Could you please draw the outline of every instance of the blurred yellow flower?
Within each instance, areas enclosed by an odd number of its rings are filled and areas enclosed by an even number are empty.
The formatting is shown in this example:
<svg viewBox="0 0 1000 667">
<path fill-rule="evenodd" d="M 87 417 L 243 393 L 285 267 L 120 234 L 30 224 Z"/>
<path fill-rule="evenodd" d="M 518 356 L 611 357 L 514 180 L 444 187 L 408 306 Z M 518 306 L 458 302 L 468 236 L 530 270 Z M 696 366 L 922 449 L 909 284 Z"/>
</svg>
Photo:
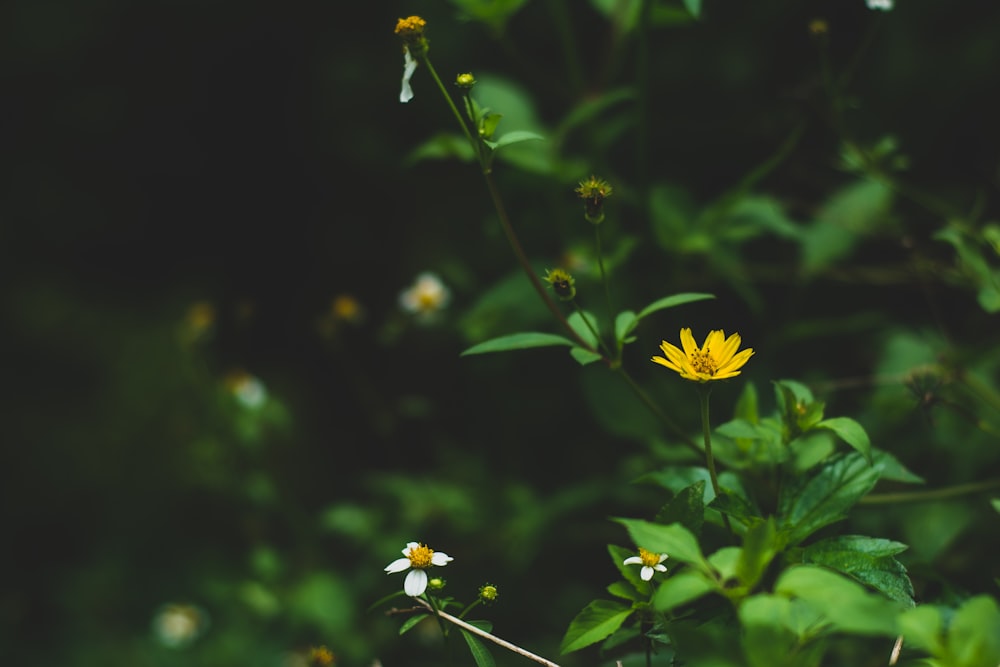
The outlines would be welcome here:
<svg viewBox="0 0 1000 667">
<path fill-rule="evenodd" d="M 653 356 L 652 361 L 677 372 L 685 379 L 700 382 L 730 378 L 740 374 L 740 369 L 754 353 L 752 347 L 738 352 L 741 341 L 740 335 L 735 333 L 726 338 L 723 330 L 714 330 L 709 333 L 700 349 L 696 343 L 690 328 L 684 328 L 679 331 L 683 350 L 663 340 L 660 346 L 666 357 Z"/>
</svg>

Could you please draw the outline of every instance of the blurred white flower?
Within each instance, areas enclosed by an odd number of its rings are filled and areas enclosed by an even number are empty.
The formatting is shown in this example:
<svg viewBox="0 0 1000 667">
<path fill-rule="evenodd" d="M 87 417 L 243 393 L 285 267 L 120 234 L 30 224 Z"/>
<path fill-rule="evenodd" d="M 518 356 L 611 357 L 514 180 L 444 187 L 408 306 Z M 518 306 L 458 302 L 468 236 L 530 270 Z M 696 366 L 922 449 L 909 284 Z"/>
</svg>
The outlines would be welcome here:
<svg viewBox="0 0 1000 667">
<path fill-rule="evenodd" d="M 203 610 L 193 605 L 169 603 L 162 606 L 153 617 L 152 626 L 154 634 L 161 643 L 170 648 L 180 648 L 188 645 L 204 633 L 208 625 L 208 616 Z"/>
<path fill-rule="evenodd" d="M 239 403 L 244 407 L 251 410 L 260 409 L 268 399 L 267 388 L 260 379 L 242 370 L 234 370 L 227 375 L 225 379 L 226 386 Z"/>
<path fill-rule="evenodd" d="M 399 296 L 399 302 L 402 309 L 409 313 L 425 318 L 429 318 L 446 307 L 450 301 L 451 293 L 437 275 L 431 272 L 422 272 L 416 279 L 413 285 L 401 292 Z"/>
<path fill-rule="evenodd" d="M 893 8 L 893 0 L 866 0 L 867 7 L 871 10 L 877 10 L 888 11 Z"/>
</svg>

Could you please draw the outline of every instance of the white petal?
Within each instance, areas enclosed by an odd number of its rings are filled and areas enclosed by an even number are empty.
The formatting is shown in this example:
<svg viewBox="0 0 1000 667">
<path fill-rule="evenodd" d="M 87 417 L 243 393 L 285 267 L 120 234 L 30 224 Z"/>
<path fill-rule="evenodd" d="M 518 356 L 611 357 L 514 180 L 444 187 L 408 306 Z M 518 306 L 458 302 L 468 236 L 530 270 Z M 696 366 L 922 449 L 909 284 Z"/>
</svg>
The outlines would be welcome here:
<svg viewBox="0 0 1000 667">
<path fill-rule="evenodd" d="M 643 566 L 640 576 L 643 581 L 648 581 L 652 578 L 654 571 L 652 567 L 647 566 Z"/>
<path fill-rule="evenodd" d="M 421 569 L 414 569 L 408 573 L 404 582 L 404 591 L 408 596 L 415 597 L 423 594 L 426 589 L 428 578 L 426 572 Z"/>
<path fill-rule="evenodd" d="M 438 566 L 444 566 L 449 562 L 453 560 L 453 558 L 442 552 L 437 552 L 437 551 L 433 553 L 431 561 L 433 565 Z"/>
<path fill-rule="evenodd" d="M 654 569 L 659 572 L 666 572 L 667 568 L 662 564 L 658 564 L 652 567 Z"/>
<path fill-rule="evenodd" d="M 663 562 L 669 557 L 668 554 L 661 554 L 659 558 L 659 563 L 661 563 Z"/>
<path fill-rule="evenodd" d="M 402 558 L 394 561 L 384 568 L 386 573 L 394 573 L 403 571 L 409 568 L 411 564 L 410 560 L 407 558 Z"/>
<path fill-rule="evenodd" d="M 403 555 L 408 557 L 412 551 L 420 546 L 418 542 L 408 542 L 406 547 L 402 551 Z"/>
<path fill-rule="evenodd" d="M 623 563 L 625 565 L 635 565 L 642 564 L 642 559 L 638 556 L 633 556 L 624 560 Z"/>
<path fill-rule="evenodd" d="M 417 62 L 410 54 L 408 48 L 404 52 L 404 72 L 402 80 L 402 87 L 400 95 L 400 102 L 405 103 L 412 99 L 414 95 L 410 84 L 410 80 L 417 66 Z"/>
</svg>

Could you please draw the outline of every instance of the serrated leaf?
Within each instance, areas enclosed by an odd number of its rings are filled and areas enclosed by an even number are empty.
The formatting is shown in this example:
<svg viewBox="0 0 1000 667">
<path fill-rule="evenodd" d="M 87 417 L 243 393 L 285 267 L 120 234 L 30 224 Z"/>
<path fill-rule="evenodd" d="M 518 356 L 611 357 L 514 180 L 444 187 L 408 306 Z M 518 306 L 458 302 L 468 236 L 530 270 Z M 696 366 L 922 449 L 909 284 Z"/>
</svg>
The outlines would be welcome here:
<svg viewBox="0 0 1000 667">
<path fill-rule="evenodd" d="M 857 421 L 846 417 L 835 417 L 822 420 L 815 424 L 813 428 L 822 428 L 831 430 L 844 441 L 864 456 L 870 465 L 872 464 L 871 443 L 865 430 Z"/>
<path fill-rule="evenodd" d="M 463 637 L 464 638 L 475 661 L 477 667 L 495 667 L 495 661 L 492 655 L 478 637 L 463 628 L 459 628 Z"/>
<path fill-rule="evenodd" d="M 637 319 L 640 320 L 657 311 L 693 302 L 709 299 L 714 299 L 715 295 L 707 293 L 681 293 L 674 295 L 668 296 L 655 301 L 644 308 L 638 313 Z"/>
<path fill-rule="evenodd" d="M 796 478 L 782 488 L 779 500 L 780 528 L 786 537 L 788 546 L 794 546 L 822 527 L 846 518 L 848 510 L 873 488 L 880 476 L 878 467 L 869 465 L 861 454 L 852 452 L 828 459 L 812 476 Z"/>
<path fill-rule="evenodd" d="M 485 341 L 471 347 L 463 351 L 459 356 L 464 356 L 504 351 L 525 349 L 550 346 L 575 346 L 574 342 L 560 335 L 538 332 L 521 332 L 507 335 Z"/>
<path fill-rule="evenodd" d="M 716 496 L 709 505 L 710 508 L 727 515 L 747 526 L 751 525 L 760 519 L 760 512 L 745 498 L 727 488 L 721 487 L 720 495 Z"/>
<path fill-rule="evenodd" d="M 904 544 L 890 540 L 856 535 L 848 535 L 824 539 L 806 547 L 803 551 L 803 561 L 829 567 L 881 592 L 891 599 L 913 605 L 914 590 L 905 568 L 893 556 L 908 548 Z"/>
<path fill-rule="evenodd" d="M 632 608 L 613 601 L 595 600 L 587 605 L 571 622 L 569 627 L 561 642 L 560 653 L 565 654 L 581 649 L 604 639 L 616 631 L 633 612 Z"/>
</svg>

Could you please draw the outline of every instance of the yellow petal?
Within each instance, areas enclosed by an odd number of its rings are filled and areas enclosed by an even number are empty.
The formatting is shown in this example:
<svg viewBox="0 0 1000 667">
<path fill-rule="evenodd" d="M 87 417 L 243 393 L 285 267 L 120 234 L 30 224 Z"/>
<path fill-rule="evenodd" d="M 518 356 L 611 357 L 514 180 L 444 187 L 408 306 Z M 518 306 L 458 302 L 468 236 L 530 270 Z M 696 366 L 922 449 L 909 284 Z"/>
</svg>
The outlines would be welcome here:
<svg viewBox="0 0 1000 667">
<path fill-rule="evenodd" d="M 724 365 L 717 369 L 717 376 L 730 373 L 739 369 L 743 366 L 754 353 L 752 347 L 741 351 L 737 354 Z"/>
<path fill-rule="evenodd" d="M 682 328 L 680 331 L 680 338 L 684 353 L 688 358 L 691 354 L 699 349 L 694 339 L 690 328 Z"/>
<path fill-rule="evenodd" d="M 713 347 L 713 355 L 719 368 L 726 366 L 736 353 L 741 342 L 741 338 L 739 334 L 734 333 L 727 339 L 721 342 L 717 349 Z"/>
</svg>

